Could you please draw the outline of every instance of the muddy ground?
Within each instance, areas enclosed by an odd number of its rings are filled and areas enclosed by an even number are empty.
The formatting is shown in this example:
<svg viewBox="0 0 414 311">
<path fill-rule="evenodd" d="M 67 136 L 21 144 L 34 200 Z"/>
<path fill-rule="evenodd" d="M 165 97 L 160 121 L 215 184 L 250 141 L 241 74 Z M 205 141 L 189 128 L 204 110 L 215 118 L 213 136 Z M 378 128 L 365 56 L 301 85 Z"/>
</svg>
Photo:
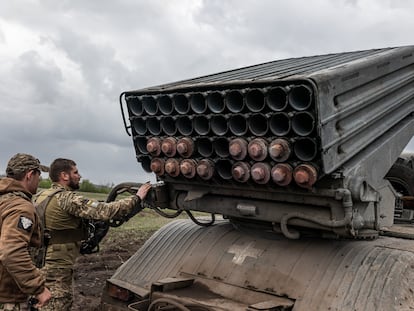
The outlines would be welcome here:
<svg viewBox="0 0 414 311">
<path fill-rule="evenodd" d="M 98 253 L 81 256 L 77 261 L 75 266 L 74 283 L 74 303 L 72 309 L 74 311 L 82 310 L 83 311 L 95 311 L 99 310 L 100 299 L 105 280 L 109 278 L 122 263 L 128 259 L 146 240 L 153 232 L 147 231 L 139 233 L 136 231 L 110 231 L 102 242 L 101 249 Z"/>
</svg>

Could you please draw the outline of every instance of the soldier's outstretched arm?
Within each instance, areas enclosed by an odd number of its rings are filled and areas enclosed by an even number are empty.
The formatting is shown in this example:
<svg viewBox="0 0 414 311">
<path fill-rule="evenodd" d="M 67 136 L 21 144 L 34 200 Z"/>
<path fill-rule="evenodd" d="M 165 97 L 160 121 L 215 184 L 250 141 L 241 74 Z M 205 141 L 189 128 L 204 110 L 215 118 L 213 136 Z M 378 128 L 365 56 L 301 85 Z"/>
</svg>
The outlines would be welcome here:
<svg viewBox="0 0 414 311">
<path fill-rule="evenodd" d="M 135 195 L 116 201 L 108 203 L 90 199 L 73 192 L 67 191 L 56 194 L 59 206 L 70 214 L 81 218 L 99 220 L 121 219 L 128 214 L 139 205 L 140 206 L 142 201 L 146 196 L 151 188 L 151 183 L 146 183 L 140 187 Z"/>
</svg>

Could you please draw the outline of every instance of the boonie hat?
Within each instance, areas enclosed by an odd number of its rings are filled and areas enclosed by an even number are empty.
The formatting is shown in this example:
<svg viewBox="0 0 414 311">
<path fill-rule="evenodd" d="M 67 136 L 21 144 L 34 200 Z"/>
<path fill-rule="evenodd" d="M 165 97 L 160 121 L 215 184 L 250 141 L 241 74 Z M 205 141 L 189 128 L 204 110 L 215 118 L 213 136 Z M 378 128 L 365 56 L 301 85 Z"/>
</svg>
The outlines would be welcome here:
<svg viewBox="0 0 414 311">
<path fill-rule="evenodd" d="M 32 170 L 37 169 L 44 172 L 48 172 L 49 168 L 48 167 L 41 164 L 39 160 L 31 155 L 22 153 L 16 153 L 9 161 L 6 169 L 6 173 L 8 176 L 12 176 L 18 173 L 25 172 L 29 170 Z"/>
</svg>

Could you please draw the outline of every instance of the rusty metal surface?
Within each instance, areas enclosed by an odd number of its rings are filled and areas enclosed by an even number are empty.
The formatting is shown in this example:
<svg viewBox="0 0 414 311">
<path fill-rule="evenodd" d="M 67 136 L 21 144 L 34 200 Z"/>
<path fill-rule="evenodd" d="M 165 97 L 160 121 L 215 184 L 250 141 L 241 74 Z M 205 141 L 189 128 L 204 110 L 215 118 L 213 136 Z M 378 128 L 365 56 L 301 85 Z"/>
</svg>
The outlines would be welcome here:
<svg viewBox="0 0 414 311">
<path fill-rule="evenodd" d="M 177 276 L 193 278 L 208 285 L 211 291 L 221 296 L 239 300 L 240 303 L 251 305 L 266 301 L 262 296 L 285 297 L 295 301 L 292 311 L 325 310 L 361 310 L 377 311 L 408 310 L 414 306 L 414 244 L 409 240 L 381 237 L 373 241 L 338 241 L 314 239 L 305 239 L 294 241 L 272 234 L 272 240 L 264 232 L 252 231 L 242 232 L 235 230 L 231 224 L 225 222 L 208 228 L 201 228 L 186 220 L 179 220 L 168 225 L 155 234 L 139 251 L 117 270 L 111 281 L 131 283 L 131 288 L 136 287 L 149 290 L 152 283 L 164 278 Z"/>
</svg>

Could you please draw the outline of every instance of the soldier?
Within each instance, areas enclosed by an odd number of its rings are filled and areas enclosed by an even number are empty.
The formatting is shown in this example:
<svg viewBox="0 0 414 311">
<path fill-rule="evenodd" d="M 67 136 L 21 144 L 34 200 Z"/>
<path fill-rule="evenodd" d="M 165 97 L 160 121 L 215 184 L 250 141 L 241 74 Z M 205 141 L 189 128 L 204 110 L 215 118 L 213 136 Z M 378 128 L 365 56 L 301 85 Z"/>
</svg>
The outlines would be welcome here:
<svg viewBox="0 0 414 311">
<path fill-rule="evenodd" d="M 34 297 L 38 302 L 34 307 L 40 307 L 46 304 L 51 297 L 51 293 L 45 285 L 45 279 L 40 270 L 35 267 L 28 251 L 29 247 L 39 247 L 41 242 L 41 232 L 40 223 L 31 200 L 33 195 L 37 192 L 41 171 L 47 171 L 47 167 L 41 165 L 39 160 L 28 154 L 18 153 L 9 160 L 6 170 L 6 177 L 0 179 L 0 310 L 10 310 L 15 311 L 28 310 L 28 297 Z"/>
<path fill-rule="evenodd" d="M 43 310 L 54 310 L 67 311 L 71 308 L 73 297 L 72 279 L 73 275 L 73 266 L 80 253 L 81 240 L 85 239 L 83 224 L 85 219 L 94 220 L 100 220 L 121 219 L 132 212 L 141 210 L 141 202 L 146 196 L 151 187 L 148 183 L 141 186 L 136 194 L 118 201 L 107 203 L 89 199 L 72 191 L 79 189 L 80 176 L 75 161 L 68 159 L 58 158 L 51 163 L 49 174 L 52 184 L 51 188 L 43 192 L 35 199 L 38 204 L 52 194 L 52 197 L 47 205 L 45 212 L 45 228 L 50 231 L 51 238 L 47 247 L 44 270 L 46 274 L 46 283 L 51 290 L 53 297 L 50 302 Z"/>
</svg>

